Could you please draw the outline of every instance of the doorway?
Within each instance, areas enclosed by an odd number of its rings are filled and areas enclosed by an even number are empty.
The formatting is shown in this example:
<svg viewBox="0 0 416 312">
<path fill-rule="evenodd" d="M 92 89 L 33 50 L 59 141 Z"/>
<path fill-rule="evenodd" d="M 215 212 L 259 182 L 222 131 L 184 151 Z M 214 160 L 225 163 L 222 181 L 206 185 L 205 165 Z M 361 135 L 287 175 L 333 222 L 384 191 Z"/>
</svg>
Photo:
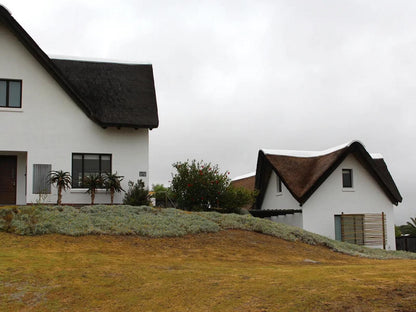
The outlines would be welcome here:
<svg viewBox="0 0 416 312">
<path fill-rule="evenodd" d="M 17 183 L 16 179 L 17 173 L 17 156 L 0 156 L 0 204 L 12 204 L 12 205 L 16 204 L 16 187 Z"/>
</svg>

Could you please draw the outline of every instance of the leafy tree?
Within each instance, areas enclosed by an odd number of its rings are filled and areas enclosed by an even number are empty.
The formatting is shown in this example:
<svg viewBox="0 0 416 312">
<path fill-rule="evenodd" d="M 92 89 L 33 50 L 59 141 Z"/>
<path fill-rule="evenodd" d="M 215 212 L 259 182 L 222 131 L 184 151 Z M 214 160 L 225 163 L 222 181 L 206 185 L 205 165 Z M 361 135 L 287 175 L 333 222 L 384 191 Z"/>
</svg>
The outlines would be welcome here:
<svg viewBox="0 0 416 312">
<path fill-rule="evenodd" d="M 398 238 L 402 236 L 402 234 L 401 227 L 399 226 L 395 226 L 395 237 Z"/>
<path fill-rule="evenodd" d="M 177 172 L 172 178 L 171 187 L 172 191 L 176 196 L 178 207 L 187 210 L 206 210 L 212 207 L 219 207 L 219 198 L 225 191 L 230 183 L 230 179 L 228 178 L 229 172 L 220 173 L 217 165 L 212 165 L 208 163 L 194 161 L 178 162 L 173 165 Z"/>
<path fill-rule="evenodd" d="M 127 205 L 137 206 L 148 205 L 150 204 L 149 198 L 148 191 L 145 187 L 144 183 L 141 179 L 136 182 L 135 184 L 133 181 L 129 181 L 128 184 L 129 188 L 125 195 L 124 200 L 123 198 L 123 203 Z"/>
<path fill-rule="evenodd" d="M 167 207 L 172 200 L 174 200 L 174 195 L 170 189 L 171 188 L 166 187 L 162 184 L 154 184 L 156 185 L 152 185 L 152 192 L 154 193 L 153 197 L 155 198 L 157 208 L 158 207 Z"/>
<path fill-rule="evenodd" d="M 122 181 L 124 177 L 122 176 L 118 176 L 116 171 L 116 173 L 109 173 L 105 174 L 104 179 L 104 186 L 108 192 L 109 191 L 110 191 L 111 201 L 111 205 L 113 205 L 114 201 L 114 196 L 115 192 L 120 192 L 124 191 L 121 185 L 121 181 Z"/>
<path fill-rule="evenodd" d="M 61 170 L 56 170 L 58 171 L 50 171 L 48 177 L 48 182 L 54 185 L 58 188 L 58 192 L 57 205 L 61 205 L 62 203 L 62 190 L 65 191 L 71 187 L 71 176 L 69 172 L 65 172 Z"/>
<path fill-rule="evenodd" d="M 93 174 L 91 175 L 85 176 L 83 182 L 83 186 L 87 188 L 87 192 L 90 194 L 91 198 L 91 205 L 94 205 L 94 203 L 96 192 L 97 189 L 102 187 L 103 185 L 103 179 L 101 175 L 97 174 Z"/>
<path fill-rule="evenodd" d="M 219 198 L 219 205 L 222 212 L 231 213 L 239 213 L 241 208 L 253 204 L 258 192 L 249 190 L 243 187 L 236 187 L 229 185 L 225 191 L 221 195 Z"/>
</svg>

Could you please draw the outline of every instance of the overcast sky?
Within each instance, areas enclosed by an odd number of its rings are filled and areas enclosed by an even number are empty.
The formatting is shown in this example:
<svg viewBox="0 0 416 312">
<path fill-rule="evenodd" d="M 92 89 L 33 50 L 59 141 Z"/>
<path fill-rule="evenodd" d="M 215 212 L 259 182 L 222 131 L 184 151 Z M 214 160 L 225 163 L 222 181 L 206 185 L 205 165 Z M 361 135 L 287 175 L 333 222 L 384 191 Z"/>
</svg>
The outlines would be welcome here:
<svg viewBox="0 0 416 312">
<path fill-rule="evenodd" d="M 254 171 L 259 148 L 310 150 L 321 150 L 353 140 L 360 140 L 370 152 L 382 153 L 405 201 L 395 209 L 397 224 L 403 223 L 411 216 L 416 216 L 415 176 L 416 132 L 416 1 L 331 1 L 292 0 L 250 1 L 190 1 L 86 0 L 56 1 L 0 0 L 45 52 L 51 56 L 68 56 L 153 64 L 160 121 L 160 127 L 150 132 L 150 183 L 168 183 L 173 172 L 172 163 L 189 159 L 209 161 L 231 172 L 232 177 Z"/>
</svg>

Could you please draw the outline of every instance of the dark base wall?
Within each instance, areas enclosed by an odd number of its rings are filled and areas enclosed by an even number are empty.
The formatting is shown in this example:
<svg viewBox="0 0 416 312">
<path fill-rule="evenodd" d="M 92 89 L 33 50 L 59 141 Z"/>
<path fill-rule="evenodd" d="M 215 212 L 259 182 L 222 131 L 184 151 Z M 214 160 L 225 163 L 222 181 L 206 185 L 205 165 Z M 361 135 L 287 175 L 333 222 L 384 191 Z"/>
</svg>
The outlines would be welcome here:
<svg viewBox="0 0 416 312">
<path fill-rule="evenodd" d="M 401 250 L 413 252 L 416 252 L 416 237 L 399 237 L 401 238 L 396 238 L 396 250 Z"/>
</svg>

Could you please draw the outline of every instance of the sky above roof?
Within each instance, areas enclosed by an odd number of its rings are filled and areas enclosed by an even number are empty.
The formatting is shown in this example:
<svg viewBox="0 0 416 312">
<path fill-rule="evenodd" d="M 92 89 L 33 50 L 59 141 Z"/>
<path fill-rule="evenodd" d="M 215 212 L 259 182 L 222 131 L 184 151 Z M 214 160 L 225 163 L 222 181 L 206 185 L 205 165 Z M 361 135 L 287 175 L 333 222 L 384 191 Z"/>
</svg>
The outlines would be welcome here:
<svg viewBox="0 0 416 312">
<path fill-rule="evenodd" d="M 416 215 L 415 169 L 416 141 L 416 58 L 416 1 L 311 1 L 307 0 L 269 1 L 187 1 L 89 0 L 53 1 L 1 0 L 15 18 L 49 56 L 67 56 L 79 59 L 115 60 L 130 63 L 153 64 L 159 113 L 160 127 L 150 132 L 150 183 L 169 183 L 173 170 L 172 163 L 192 158 L 214 163 L 235 177 L 255 170 L 258 150 L 264 148 L 291 150 L 322 150 L 353 140 L 361 141 L 370 153 L 378 152 L 382 154 L 404 199 L 402 204 L 394 208 L 398 225 Z"/>
</svg>

